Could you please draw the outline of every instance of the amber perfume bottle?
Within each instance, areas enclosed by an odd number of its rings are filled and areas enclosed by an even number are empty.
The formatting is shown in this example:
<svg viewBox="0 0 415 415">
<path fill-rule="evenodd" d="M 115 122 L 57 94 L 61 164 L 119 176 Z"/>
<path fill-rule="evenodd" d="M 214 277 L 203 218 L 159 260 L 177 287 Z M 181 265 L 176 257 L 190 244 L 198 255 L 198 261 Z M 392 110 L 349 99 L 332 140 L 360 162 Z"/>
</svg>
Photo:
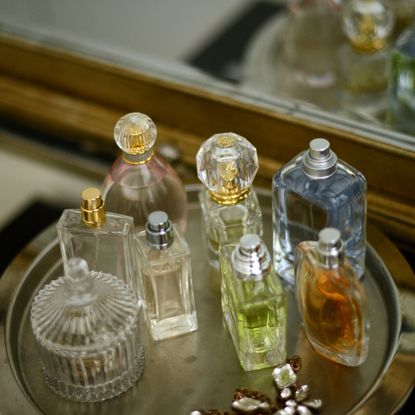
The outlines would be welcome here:
<svg viewBox="0 0 415 415">
<path fill-rule="evenodd" d="M 278 365 L 286 359 L 286 307 L 285 294 L 280 281 L 271 264 L 271 257 L 264 243 L 258 235 L 248 234 L 242 236 L 238 244 L 231 244 L 223 246 L 220 251 L 220 260 L 222 279 L 221 289 L 222 295 L 222 307 L 224 318 L 230 333 L 242 367 L 247 371 Z"/>
<path fill-rule="evenodd" d="M 388 1 L 382 0 L 348 0 L 344 5 L 342 15 L 344 32 L 348 39 L 348 43 L 344 44 L 339 50 L 338 75 L 339 93 L 342 110 L 348 113 L 376 117 L 380 117 L 387 107 L 387 95 L 390 61 L 390 49 L 388 45 L 388 41 L 394 26 L 394 13 Z"/>
<path fill-rule="evenodd" d="M 81 194 L 81 209 L 68 209 L 64 210 L 57 225 L 57 230 L 59 238 L 61 252 L 65 269 L 68 260 L 74 257 L 80 257 L 85 259 L 91 269 L 116 275 L 132 287 L 139 299 L 139 294 L 137 270 L 137 256 L 132 248 L 132 235 L 134 228 L 133 218 L 122 214 L 107 212 L 99 190 L 94 188 L 87 188 Z"/>
<path fill-rule="evenodd" d="M 136 236 L 141 255 L 140 264 L 140 272 L 144 315 L 152 336 L 154 340 L 160 340 L 196 331 L 198 327 L 192 284 L 190 250 L 178 227 L 171 223 L 167 214 L 162 211 L 155 211 L 149 215 L 146 229 Z"/>
<path fill-rule="evenodd" d="M 242 235 L 247 233 L 262 234 L 262 216 L 258 200 L 255 191 L 251 186 L 258 169 L 258 162 L 256 149 L 248 140 L 241 136 L 231 132 L 215 134 L 203 143 L 198 152 L 196 158 L 198 176 L 206 188 L 200 192 L 199 198 L 203 214 L 208 242 L 209 260 L 211 265 L 218 267 L 218 252 L 220 245 L 230 243 L 237 243 Z"/>
<path fill-rule="evenodd" d="M 129 113 L 120 118 L 114 129 L 114 136 L 116 144 L 120 147 L 123 153 L 115 162 L 105 180 L 103 188 L 103 196 L 109 211 L 125 214 L 133 217 L 136 229 L 144 229 L 149 214 L 156 210 L 162 210 L 168 213 L 169 217 L 184 231 L 186 226 L 187 210 L 185 189 L 181 181 L 171 166 L 165 161 L 155 155 L 153 149 L 157 136 L 157 132 L 155 124 L 147 115 L 139 113 Z"/>
<path fill-rule="evenodd" d="M 307 337 L 313 348 L 327 358 L 338 363 L 349 366 L 358 366 L 364 362 L 368 354 L 369 336 L 368 332 L 369 323 L 365 292 L 352 267 L 344 258 L 344 247 L 339 231 L 333 228 L 325 228 L 319 234 L 318 242 L 308 241 L 299 244 L 295 252 L 295 263 L 296 291 L 299 309 Z"/>
</svg>

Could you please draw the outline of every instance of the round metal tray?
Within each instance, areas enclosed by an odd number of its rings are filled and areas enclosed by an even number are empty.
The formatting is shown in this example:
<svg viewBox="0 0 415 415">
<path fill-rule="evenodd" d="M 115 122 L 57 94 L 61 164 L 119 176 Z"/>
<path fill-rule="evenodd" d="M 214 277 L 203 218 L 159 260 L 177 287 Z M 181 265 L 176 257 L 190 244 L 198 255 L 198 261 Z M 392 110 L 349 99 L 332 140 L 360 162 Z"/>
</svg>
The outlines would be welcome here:
<svg viewBox="0 0 415 415">
<path fill-rule="evenodd" d="M 197 198 L 198 186 L 192 186 L 188 188 L 189 216 L 187 239 L 191 248 L 195 297 L 199 323 L 199 332 L 156 343 L 152 341 L 143 324 L 143 337 L 146 359 L 143 375 L 133 388 L 116 398 L 98 404 L 80 404 L 61 399 L 50 391 L 42 379 L 39 360 L 30 326 L 29 313 L 33 297 L 45 283 L 62 274 L 61 260 L 54 226 L 45 230 L 19 254 L 0 281 L 1 342 L 0 349 L 0 413 L 5 414 L 32 414 L 41 412 L 51 414 L 186 414 L 197 408 L 215 408 L 228 409 L 233 392 L 238 387 L 251 387 L 273 395 L 271 369 L 245 373 L 240 366 L 230 336 L 222 322 L 220 299 L 219 273 L 208 266 L 205 241 L 201 232 L 201 213 Z M 305 338 L 292 290 L 288 288 L 288 355 L 301 355 L 303 367 L 299 374 L 299 381 L 310 385 L 313 396 L 324 400 L 324 413 L 332 415 L 353 413 L 364 414 L 389 414 L 396 410 L 409 392 L 414 380 L 414 346 L 401 331 L 401 312 L 397 289 L 389 271 L 372 246 L 368 245 L 366 270 L 364 280 L 365 288 L 368 295 L 371 324 L 371 337 L 369 357 L 363 365 L 357 368 L 343 367 L 330 362 L 314 352 Z M 404 277 L 411 270 L 398 252 L 382 235 L 377 234 L 375 240 L 383 252 L 392 254 L 397 273 Z M 271 248 L 272 221 L 270 192 L 257 191 L 263 212 L 266 244 Z M 413 325 L 413 321 L 404 325 L 408 333 Z M 398 349 L 401 339 L 406 346 L 402 349 Z"/>
</svg>

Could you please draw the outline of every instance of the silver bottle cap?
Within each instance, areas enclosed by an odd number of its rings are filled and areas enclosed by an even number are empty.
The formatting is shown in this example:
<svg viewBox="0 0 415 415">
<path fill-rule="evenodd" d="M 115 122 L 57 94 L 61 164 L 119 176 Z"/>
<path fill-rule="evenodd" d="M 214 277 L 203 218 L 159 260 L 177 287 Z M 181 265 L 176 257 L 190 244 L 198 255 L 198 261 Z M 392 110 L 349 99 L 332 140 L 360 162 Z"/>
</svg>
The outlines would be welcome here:
<svg viewBox="0 0 415 415">
<path fill-rule="evenodd" d="M 174 239 L 173 232 L 173 228 L 168 216 L 164 211 L 153 211 L 148 217 L 146 228 L 146 233 L 147 239 L 150 244 L 153 248 L 161 250 L 168 248 L 172 244 Z"/>
<path fill-rule="evenodd" d="M 247 234 L 242 236 L 238 244 L 232 253 L 231 261 L 233 269 L 237 277 L 245 281 L 259 281 L 270 272 L 271 266 L 271 258 L 267 249 L 264 243 L 258 235 L 252 234 Z"/>
<path fill-rule="evenodd" d="M 335 153 L 330 148 L 330 144 L 328 140 L 322 138 L 312 139 L 309 145 L 309 150 L 304 153 L 303 160 L 303 170 L 306 175 L 313 179 L 323 179 L 331 176 L 336 171 L 337 157 Z"/>
<path fill-rule="evenodd" d="M 338 264 L 344 257 L 344 245 L 341 239 L 341 235 L 340 231 L 334 228 L 325 228 L 319 232 L 319 236 L 317 248 L 319 261 L 323 266 L 331 267 Z"/>
</svg>

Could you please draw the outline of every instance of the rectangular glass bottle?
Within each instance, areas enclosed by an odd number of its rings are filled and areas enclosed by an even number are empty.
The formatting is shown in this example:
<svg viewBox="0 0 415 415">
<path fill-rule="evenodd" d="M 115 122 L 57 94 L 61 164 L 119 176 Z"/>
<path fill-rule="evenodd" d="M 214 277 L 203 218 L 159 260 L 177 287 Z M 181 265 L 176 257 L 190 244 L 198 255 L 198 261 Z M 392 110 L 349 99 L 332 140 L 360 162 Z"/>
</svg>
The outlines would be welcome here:
<svg viewBox="0 0 415 415">
<path fill-rule="evenodd" d="M 275 272 L 272 268 L 267 273 L 257 280 L 243 280 L 239 278 L 232 265 L 232 253 L 237 245 L 231 244 L 222 247 L 220 251 L 220 262 L 222 278 L 221 288 L 222 294 L 222 308 L 226 324 L 230 333 L 242 367 L 247 371 L 276 366 L 286 359 L 286 314 L 285 295 L 280 282 Z"/>
<path fill-rule="evenodd" d="M 98 189 L 88 188 L 81 193 L 81 209 L 68 209 L 64 210 L 57 224 L 57 229 L 65 271 L 68 260 L 75 257 L 84 258 L 87 262 L 89 269 L 99 272 L 100 271 L 118 276 L 134 290 L 139 299 L 139 292 L 136 254 L 132 250 L 134 222 L 132 217 L 114 213 L 106 213 L 104 204 Z"/>
<path fill-rule="evenodd" d="M 341 160 L 337 160 L 336 155 L 330 150 L 328 141 L 323 139 L 315 139 L 310 142 L 310 149 L 300 154 L 284 166 L 276 173 L 273 179 L 274 261 L 274 265 L 278 275 L 294 285 L 294 274 L 293 265 L 295 248 L 300 242 L 310 240 L 317 240 L 319 231 L 326 227 L 332 227 L 340 230 L 345 246 L 345 253 L 359 277 L 363 276 L 365 261 L 366 226 L 366 180 L 361 173 Z"/>
<path fill-rule="evenodd" d="M 145 319 L 154 340 L 160 340 L 196 331 L 198 327 L 192 284 L 190 251 L 186 242 L 176 225 L 171 225 L 171 242 L 159 248 L 149 242 L 147 231 L 143 231 L 135 235 L 140 253 L 140 276 L 142 297 Z"/>
</svg>

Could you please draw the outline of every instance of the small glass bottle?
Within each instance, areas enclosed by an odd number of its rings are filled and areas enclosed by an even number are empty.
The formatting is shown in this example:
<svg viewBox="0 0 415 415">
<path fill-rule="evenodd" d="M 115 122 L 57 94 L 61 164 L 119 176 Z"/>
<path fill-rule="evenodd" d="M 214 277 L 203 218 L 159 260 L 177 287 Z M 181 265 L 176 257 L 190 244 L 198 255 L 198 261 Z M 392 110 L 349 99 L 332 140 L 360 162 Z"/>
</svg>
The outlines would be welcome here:
<svg viewBox="0 0 415 415">
<path fill-rule="evenodd" d="M 389 103 L 391 122 L 395 128 L 411 134 L 415 135 L 415 26 L 405 32 L 399 37 L 392 54 L 392 66 L 389 90 Z"/>
<path fill-rule="evenodd" d="M 344 44 L 339 50 L 338 69 L 338 80 L 340 100 L 342 109 L 353 114 L 378 117 L 387 109 L 387 90 L 389 74 L 390 56 L 390 49 L 387 42 L 392 32 L 394 24 L 394 14 L 389 4 L 383 0 L 348 0 L 344 6 L 342 15 L 343 21 L 343 29 L 348 39 L 348 43 Z"/>
<path fill-rule="evenodd" d="M 245 371 L 249 371 L 277 365 L 286 360 L 286 305 L 285 294 L 280 281 L 272 267 L 270 255 L 264 243 L 258 235 L 248 234 L 242 236 L 237 245 L 233 244 L 222 246 L 220 253 L 220 262 L 222 278 L 221 290 L 222 294 L 222 307 L 224 318 L 230 333 L 241 364 Z"/>
<path fill-rule="evenodd" d="M 198 176 L 206 188 L 200 192 L 199 198 L 203 214 L 208 242 L 209 260 L 211 265 L 218 267 L 218 252 L 221 244 L 232 243 L 237 243 L 242 235 L 246 233 L 254 233 L 262 236 L 262 214 L 255 191 L 251 186 L 258 169 L 258 162 L 256 148 L 245 138 L 234 133 L 220 133 L 212 136 L 201 145 L 196 157 Z"/>
<path fill-rule="evenodd" d="M 142 291 L 142 297 L 145 319 L 154 340 L 160 340 L 196 331 L 198 327 L 192 283 L 190 251 L 186 242 L 179 229 L 171 223 L 167 214 L 161 211 L 155 211 L 149 215 L 146 229 L 136 236 L 141 255 L 140 272 Z"/>
<path fill-rule="evenodd" d="M 279 170 L 273 178 L 273 211 L 274 233 L 274 265 L 279 276 L 294 285 L 294 274 L 293 270 L 294 250 L 298 243 L 309 240 L 317 240 L 318 232 L 325 227 L 334 227 L 340 230 L 345 244 L 346 254 L 359 276 L 363 276 L 365 261 L 366 225 L 366 193 L 367 187 L 365 178 L 361 173 L 341 160 L 338 160 L 334 152 L 330 150 L 330 144 L 327 140 L 319 138 L 311 141 L 308 150 L 301 153 Z"/>
<path fill-rule="evenodd" d="M 134 218 L 135 227 L 141 230 L 145 228 L 148 216 L 152 211 L 159 210 L 166 211 L 175 223 L 179 225 L 182 231 L 186 229 L 187 211 L 187 198 L 183 184 L 171 166 L 165 161 L 154 155 L 153 149 L 157 136 L 156 126 L 150 118 L 144 114 L 138 113 L 129 113 L 120 118 L 114 129 L 114 136 L 116 144 L 120 147 L 123 153 L 115 162 L 105 180 L 103 188 L 103 194 L 108 210 L 128 215 Z"/>
<path fill-rule="evenodd" d="M 296 291 L 299 308 L 304 324 L 304 328 L 310 343 L 316 350 L 327 358 L 338 363 L 349 366 L 357 366 L 363 363 L 367 357 L 369 340 L 368 334 L 369 324 L 365 292 L 352 267 L 344 257 L 344 248 L 339 231 L 332 228 L 325 228 L 319 234 L 318 242 L 308 241 L 299 244 L 295 252 L 295 263 Z"/>
<path fill-rule="evenodd" d="M 132 386 L 138 379 L 143 369 L 144 357 L 139 328 L 139 309 L 133 291 L 117 277 L 103 272 L 88 271 L 88 266 L 85 260 L 78 258 L 73 258 L 68 261 L 65 276 L 53 281 L 42 288 L 33 301 L 31 311 L 31 323 L 41 360 L 43 374 L 48 385 L 54 392 L 64 398 L 81 402 L 98 402 L 117 396 Z"/>
<path fill-rule="evenodd" d="M 116 275 L 132 287 L 139 299 L 136 256 L 132 247 L 133 240 L 132 235 L 134 228 L 133 218 L 119 214 L 107 212 L 99 190 L 94 188 L 88 188 L 81 192 L 81 204 L 80 209 L 68 209 L 64 210 L 57 225 L 57 229 L 65 271 L 68 260 L 74 257 L 81 257 L 85 259 L 91 269 Z"/>
</svg>

